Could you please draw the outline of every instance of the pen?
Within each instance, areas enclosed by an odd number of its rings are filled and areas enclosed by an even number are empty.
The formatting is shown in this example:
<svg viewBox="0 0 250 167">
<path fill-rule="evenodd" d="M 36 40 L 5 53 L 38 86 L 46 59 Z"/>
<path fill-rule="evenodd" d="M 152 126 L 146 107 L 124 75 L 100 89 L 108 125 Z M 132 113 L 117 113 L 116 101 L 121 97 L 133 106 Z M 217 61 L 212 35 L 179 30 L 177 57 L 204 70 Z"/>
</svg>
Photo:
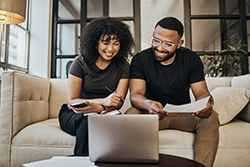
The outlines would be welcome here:
<svg viewBox="0 0 250 167">
<path fill-rule="evenodd" d="M 104 87 L 111 93 L 115 93 L 115 90 L 114 92 L 110 89 L 108 88 L 110 87 L 106 86 Z M 120 100 L 123 104 L 124 101 L 121 99 Z"/>
<path fill-rule="evenodd" d="M 104 87 L 111 93 L 113 93 L 113 91 L 106 86 Z M 114 92 L 115 94 L 115 91 Z"/>
</svg>

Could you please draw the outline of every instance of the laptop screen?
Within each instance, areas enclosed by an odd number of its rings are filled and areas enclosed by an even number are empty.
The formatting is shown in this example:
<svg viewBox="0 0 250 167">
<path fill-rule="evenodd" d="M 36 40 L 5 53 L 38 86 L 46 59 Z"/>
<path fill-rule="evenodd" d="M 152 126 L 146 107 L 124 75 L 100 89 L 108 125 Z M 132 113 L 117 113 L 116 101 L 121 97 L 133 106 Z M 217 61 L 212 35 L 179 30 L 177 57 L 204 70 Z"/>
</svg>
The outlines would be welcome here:
<svg viewBox="0 0 250 167">
<path fill-rule="evenodd" d="M 91 161 L 102 162 L 124 162 L 153 163 L 158 163 L 159 151 L 158 145 L 159 141 L 158 136 L 159 120 L 157 115 L 91 115 L 88 116 L 89 150 L 89 156 Z"/>
</svg>

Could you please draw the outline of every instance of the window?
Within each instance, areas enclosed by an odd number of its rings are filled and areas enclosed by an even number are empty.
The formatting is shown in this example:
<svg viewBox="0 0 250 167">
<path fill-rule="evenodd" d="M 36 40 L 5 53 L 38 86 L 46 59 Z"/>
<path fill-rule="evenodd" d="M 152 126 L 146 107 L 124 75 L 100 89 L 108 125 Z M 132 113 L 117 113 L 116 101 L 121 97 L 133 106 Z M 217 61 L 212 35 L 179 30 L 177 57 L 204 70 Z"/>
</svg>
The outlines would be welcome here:
<svg viewBox="0 0 250 167">
<path fill-rule="evenodd" d="M 247 44 L 247 40 L 249 41 L 249 32 L 247 32 L 247 24 L 250 20 L 249 11 L 250 0 L 212 0 L 208 1 L 204 0 L 184 0 L 185 27 L 186 41 L 186 46 L 190 48 L 195 51 L 202 56 L 207 52 L 205 51 L 211 51 L 215 52 L 219 50 L 219 48 L 224 49 L 229 49 L 229 45 L 234 47 L 237 45 L 240 40 L 242 44 Z M 249 72 L 248 61 L 249 49 L 249 42 L 248 43 L 248 47 L 243 47 L 244 51 L 248 51 L 248 55 L 244 54 L 243 58 L 246 63 L 243 66 L 242 70 L 242 74 L 248 74 Z"/>
<path fill-rule="evenodd" d="M 133 35 L 135 40 L 136 46 L 134 52 L 140 51 L 140 0 L 69 0 L 53 0 L 53 23 L 52 32 L 53 36 L 52 39 L 51 78 L 67 78 L 67 73 L 69 65 L 73 60 L 79 53 L 81 31 L 85 25 L 92 20 L 98 17 L 105 16 L 109 16 L 118 18 L 123 21 L 130 26 Z"/>
<path fill-rule="evenodd" d="M 26 13 L 26 18 L 25 22 L 22 23 L 17 25 L 4 25 L 3 28 L 2 46 L 1 51 L 1 69 L 2 71 L 11 70 L 17 70 L 25 72 L 28 72 L 28 62 L 29 54 L 28 50 L 29 42 L 29 33 L 30 35 L 29 26 L 29 6 L 30 2 L 31 1 L 27 0 Z"/>
</svg>

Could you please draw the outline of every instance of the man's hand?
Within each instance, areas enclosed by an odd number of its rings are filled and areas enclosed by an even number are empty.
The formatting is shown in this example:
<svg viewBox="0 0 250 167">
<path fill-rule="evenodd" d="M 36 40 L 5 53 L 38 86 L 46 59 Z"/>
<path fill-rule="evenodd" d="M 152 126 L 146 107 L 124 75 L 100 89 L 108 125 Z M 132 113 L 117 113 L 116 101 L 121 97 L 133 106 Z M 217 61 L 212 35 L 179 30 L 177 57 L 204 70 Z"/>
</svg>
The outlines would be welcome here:
<svg viewBox="0 0 250 167">
<path fill-rule="evenodd" d="M 212 106 L 209 100 L 206 106 L 203 110 L 197 111 L 196 113 L 192 113 L 192 115 L 197 116 L 201 118 L 209 118 L 213 111 L 212 108 Z"/>
<path fill-rule="evenodd" d="M 210 117 L 210 116 L 212 113 L 213 112 L 211 102 L 209 102 L 214 100 L 213 99 L 209 92 L 207 88 L 206 82 L 205 81 L 202 81 L 198 82 L 191 84 L 191 88 L 196 99 L 197 100 L 199 100 L 206 97 L 211 96 L 209 101 L 206 106 L 203 110 L 198 111 L 195 113 L 193 113 L 191 114 L 197 116 L 201 118 L 206 118 Z"/>
<path fill-rule="evenodd" d="M 162 104 L 156 101 L 149 100 L 148 105 L 148 111 L 152 114 L 157 114 L 159 116 L 159 120 L 163 119 L 164 117 L 165 119 L 165 115 L 166 117 L 168 113 L 167 112 L 162 110 L 163 108 Z"/>
</svg>

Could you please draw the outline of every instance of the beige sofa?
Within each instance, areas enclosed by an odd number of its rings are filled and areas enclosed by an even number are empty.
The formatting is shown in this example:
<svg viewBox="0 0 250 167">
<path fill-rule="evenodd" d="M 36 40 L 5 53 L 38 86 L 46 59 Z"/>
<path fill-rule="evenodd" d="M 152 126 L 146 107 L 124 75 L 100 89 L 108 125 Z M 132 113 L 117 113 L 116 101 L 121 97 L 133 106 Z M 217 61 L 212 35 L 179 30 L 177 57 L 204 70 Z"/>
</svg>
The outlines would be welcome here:
<svg viewBox="0 0 250 167">
<path fill-rule="evenodd" d="M 67 79 L 47 79 L 17 72 L 4 72 L 1 79 L 1 100 L 0 123 L 0 167 L 16 166 L 20 166 L 24 163 L 51 158 L 52 156 L 67 155 L 72 155 L 75 142 L 75 137 L 67 134 L 62 131 L 59 126 L 57 117 L 61 104 L 66 102 L 66 91 Z M 250 75 L 244 75 L 246 76 L 222 78 L 206 78 L 209 89 L 213 95 L 215 100 L 215 104 L 214 108 L 220 115 L 221 126 L 220 127 L 220 140 L 218 152 L 214 166 L 219 167 L 239 166 L 243 167 L 249 166 L 250 162 L 250 109 L 248 105 L 250 84 Z M 160 142 L 159 149 L 160 153 L 172 154 L 193 159 L 193 145 L 195 137 L 195 133 L 191 133 L 174 130 L 163 130 L 158 133 Z M 124 112 L 130 105 L 129 99 L 126 97 L 126 101 L 121 110 Z"/>
</svg>

